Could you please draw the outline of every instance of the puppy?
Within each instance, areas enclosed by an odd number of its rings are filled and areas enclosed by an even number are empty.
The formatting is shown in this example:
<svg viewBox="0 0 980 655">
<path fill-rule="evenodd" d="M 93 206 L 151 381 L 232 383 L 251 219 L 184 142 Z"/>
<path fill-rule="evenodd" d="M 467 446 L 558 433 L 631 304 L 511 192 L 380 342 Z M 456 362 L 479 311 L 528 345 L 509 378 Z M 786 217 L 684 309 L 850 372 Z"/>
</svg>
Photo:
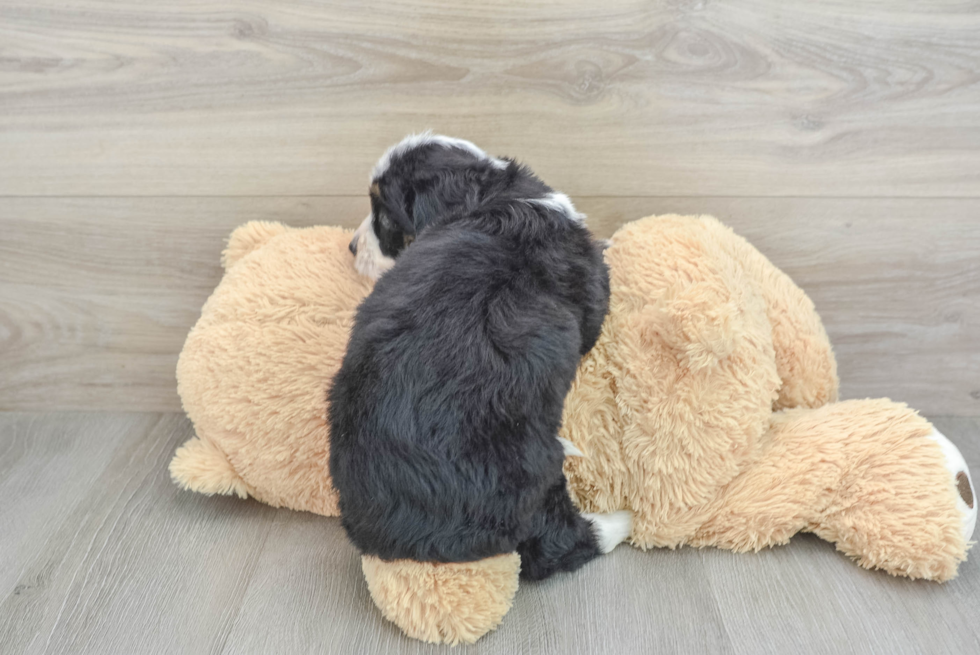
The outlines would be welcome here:
<svg viewBox="0 0 980 655">
<path fill-rule="evenodd" d="M 387 559 L 447 562 L 472 561 L 517 550 L 525 579 L 543 579 L 558 571 L 571 571 L 613 548 L 630 533 L 630 514 L 581 515 L 570 502 L 562 469 L 564 452 L 558 436 L 564 401 L 580 360 L 596 343 L 608 307 L 609 281 L 601 250 L 567 197 L 552 190 L 523 165 L 490 156 L 470 142 L 427 133 L 409 137 L 387 151 L 374 168 L 370 188 L 371 211 L 349 245 L 360 273 L 380 279 L 358 310 L 345 357 L 328 396 L 331 435 L 330 472 L 339 494 L 342 522 L 352 542 L 365 553 Z"/>
</svg>

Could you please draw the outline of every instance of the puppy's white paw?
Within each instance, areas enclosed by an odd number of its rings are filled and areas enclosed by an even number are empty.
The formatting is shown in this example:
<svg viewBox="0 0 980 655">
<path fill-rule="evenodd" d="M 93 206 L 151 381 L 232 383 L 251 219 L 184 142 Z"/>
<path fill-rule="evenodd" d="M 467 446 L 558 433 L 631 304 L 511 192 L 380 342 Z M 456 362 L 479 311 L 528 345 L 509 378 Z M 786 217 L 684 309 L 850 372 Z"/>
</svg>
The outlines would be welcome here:
<svg viewBox="0 0 980 655">
<path fill-rule="evenodd" d="M 624 510 L 616 512 L 603 514 L 599 513 L 585 513 L 581 515 L 592 523 L 594 532 L 597 538 L 600 551 L 604 554 L 609 553 L 629 536 L 632 528 L 632 512 Z"/>
<path fill-rule="evenodd" d="M 975 529 L 977 518 L 977 506 L 975 489 L 966 463 L 961 453 L 949 439 L 933 427 L 933 432 L 928 437 L 936 442 L 941 448 L 946 461 L 946 466 L 957 489 L 957 506 L 962 515 L 962 530 L 965 540 L 969 542 Z"/>
<path fill-rule="evenodd" d="M 559 437 L 557 438 L 562 447 L 565 456 L 585 457 L 584 453 L 577 448 L 572 442 L 563 438 Z"/>
</svg>

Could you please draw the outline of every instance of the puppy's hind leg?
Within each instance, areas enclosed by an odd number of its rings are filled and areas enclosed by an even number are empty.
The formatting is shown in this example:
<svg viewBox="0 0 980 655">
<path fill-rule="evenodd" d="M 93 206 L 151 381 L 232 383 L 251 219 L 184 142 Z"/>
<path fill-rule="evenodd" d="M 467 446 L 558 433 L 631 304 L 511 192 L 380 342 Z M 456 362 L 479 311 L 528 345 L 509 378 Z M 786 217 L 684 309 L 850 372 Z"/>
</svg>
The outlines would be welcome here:
<svg viewBox="0 0 980 655">
<path fill-rule="evenodd" d="M 630 534 L 631 516 L 629 512 L 583 515 L 573 505 L 568 495 L 564 475 L 549 491 L 539 512 L 535 517 L 531 536 L 516 547 L 521 558 L 521 577 L 530 580 L 541 580 L 561 571 L 573 571 L 602 554 L 609 552 Z"/>
<path fill-rule="evenodd" d="M 607 513 L 585 513 L 581 515 L 592 523 L 597 539 L 601 553 L 606 554 L 610 552 L 630 535 L 632 527 L 632 514 L 629 510 Z"/>
</svg>

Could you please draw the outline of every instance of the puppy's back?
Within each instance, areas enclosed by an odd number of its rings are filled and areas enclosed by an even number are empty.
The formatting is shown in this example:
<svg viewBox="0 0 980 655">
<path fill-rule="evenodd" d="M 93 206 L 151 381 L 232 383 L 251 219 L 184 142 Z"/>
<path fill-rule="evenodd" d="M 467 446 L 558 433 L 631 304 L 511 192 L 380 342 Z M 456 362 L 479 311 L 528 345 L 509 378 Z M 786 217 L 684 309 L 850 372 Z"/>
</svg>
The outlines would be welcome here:
<svg viewBox="0 0 980 655">
<path fill-rule="evenodd" d="M 512 237 L 465 221 L 437 227 L 406 250 L 359 309 L 346 356 L 330 394 L 331 474 L 339 491 L 342 517 L 350 538 L 362 551 L 388 559 L 466 561 L 512 551 L 523 538 L 529 517 L 561 472 L 562 450 L 556 439 L 563 401 L 575 373 L 582 347 L 581 311 L 561 292 L 571 281 L 554 279 L 565 272 L 556 270 L 579 235 L 572 234 L 570 243 L 539 241 L 537 246 L 515 247 Z"/>
</svg>

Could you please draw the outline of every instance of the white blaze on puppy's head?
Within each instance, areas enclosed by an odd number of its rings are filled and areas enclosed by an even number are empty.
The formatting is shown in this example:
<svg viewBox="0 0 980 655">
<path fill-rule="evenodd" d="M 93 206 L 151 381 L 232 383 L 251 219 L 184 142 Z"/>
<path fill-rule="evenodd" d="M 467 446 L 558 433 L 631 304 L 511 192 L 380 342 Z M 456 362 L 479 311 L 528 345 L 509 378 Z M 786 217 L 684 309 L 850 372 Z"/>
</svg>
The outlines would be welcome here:
<svg viewBox="0 0 980 655">
<path fill-rule="evenodd" d="M 421 133 L 410 135 L 388 149 L 377 162 L 372 172 L 370 180 L 373 184 L 387 171 L 393 159 L 415 148 L 430 144 L 434 144 L 449 148 L 455 148 L 466 151 L 479 158 L 487 161 L 495 168 L 504 169 L 508 166 L 508 162 L 491 156 L 470 141 L 449 136 L 433 134 L 430 129 Z"/>
<path fill-rule="evenodd" d="M 566 194 L 558 192 L 552 192 L 541 198 L 531 199 L 528 202 L 537 204 L 563 214 L 568 218 L 579 223 L 584 223 L 586 216 L 577 211 L 570 199 Z"/>
</svg>

